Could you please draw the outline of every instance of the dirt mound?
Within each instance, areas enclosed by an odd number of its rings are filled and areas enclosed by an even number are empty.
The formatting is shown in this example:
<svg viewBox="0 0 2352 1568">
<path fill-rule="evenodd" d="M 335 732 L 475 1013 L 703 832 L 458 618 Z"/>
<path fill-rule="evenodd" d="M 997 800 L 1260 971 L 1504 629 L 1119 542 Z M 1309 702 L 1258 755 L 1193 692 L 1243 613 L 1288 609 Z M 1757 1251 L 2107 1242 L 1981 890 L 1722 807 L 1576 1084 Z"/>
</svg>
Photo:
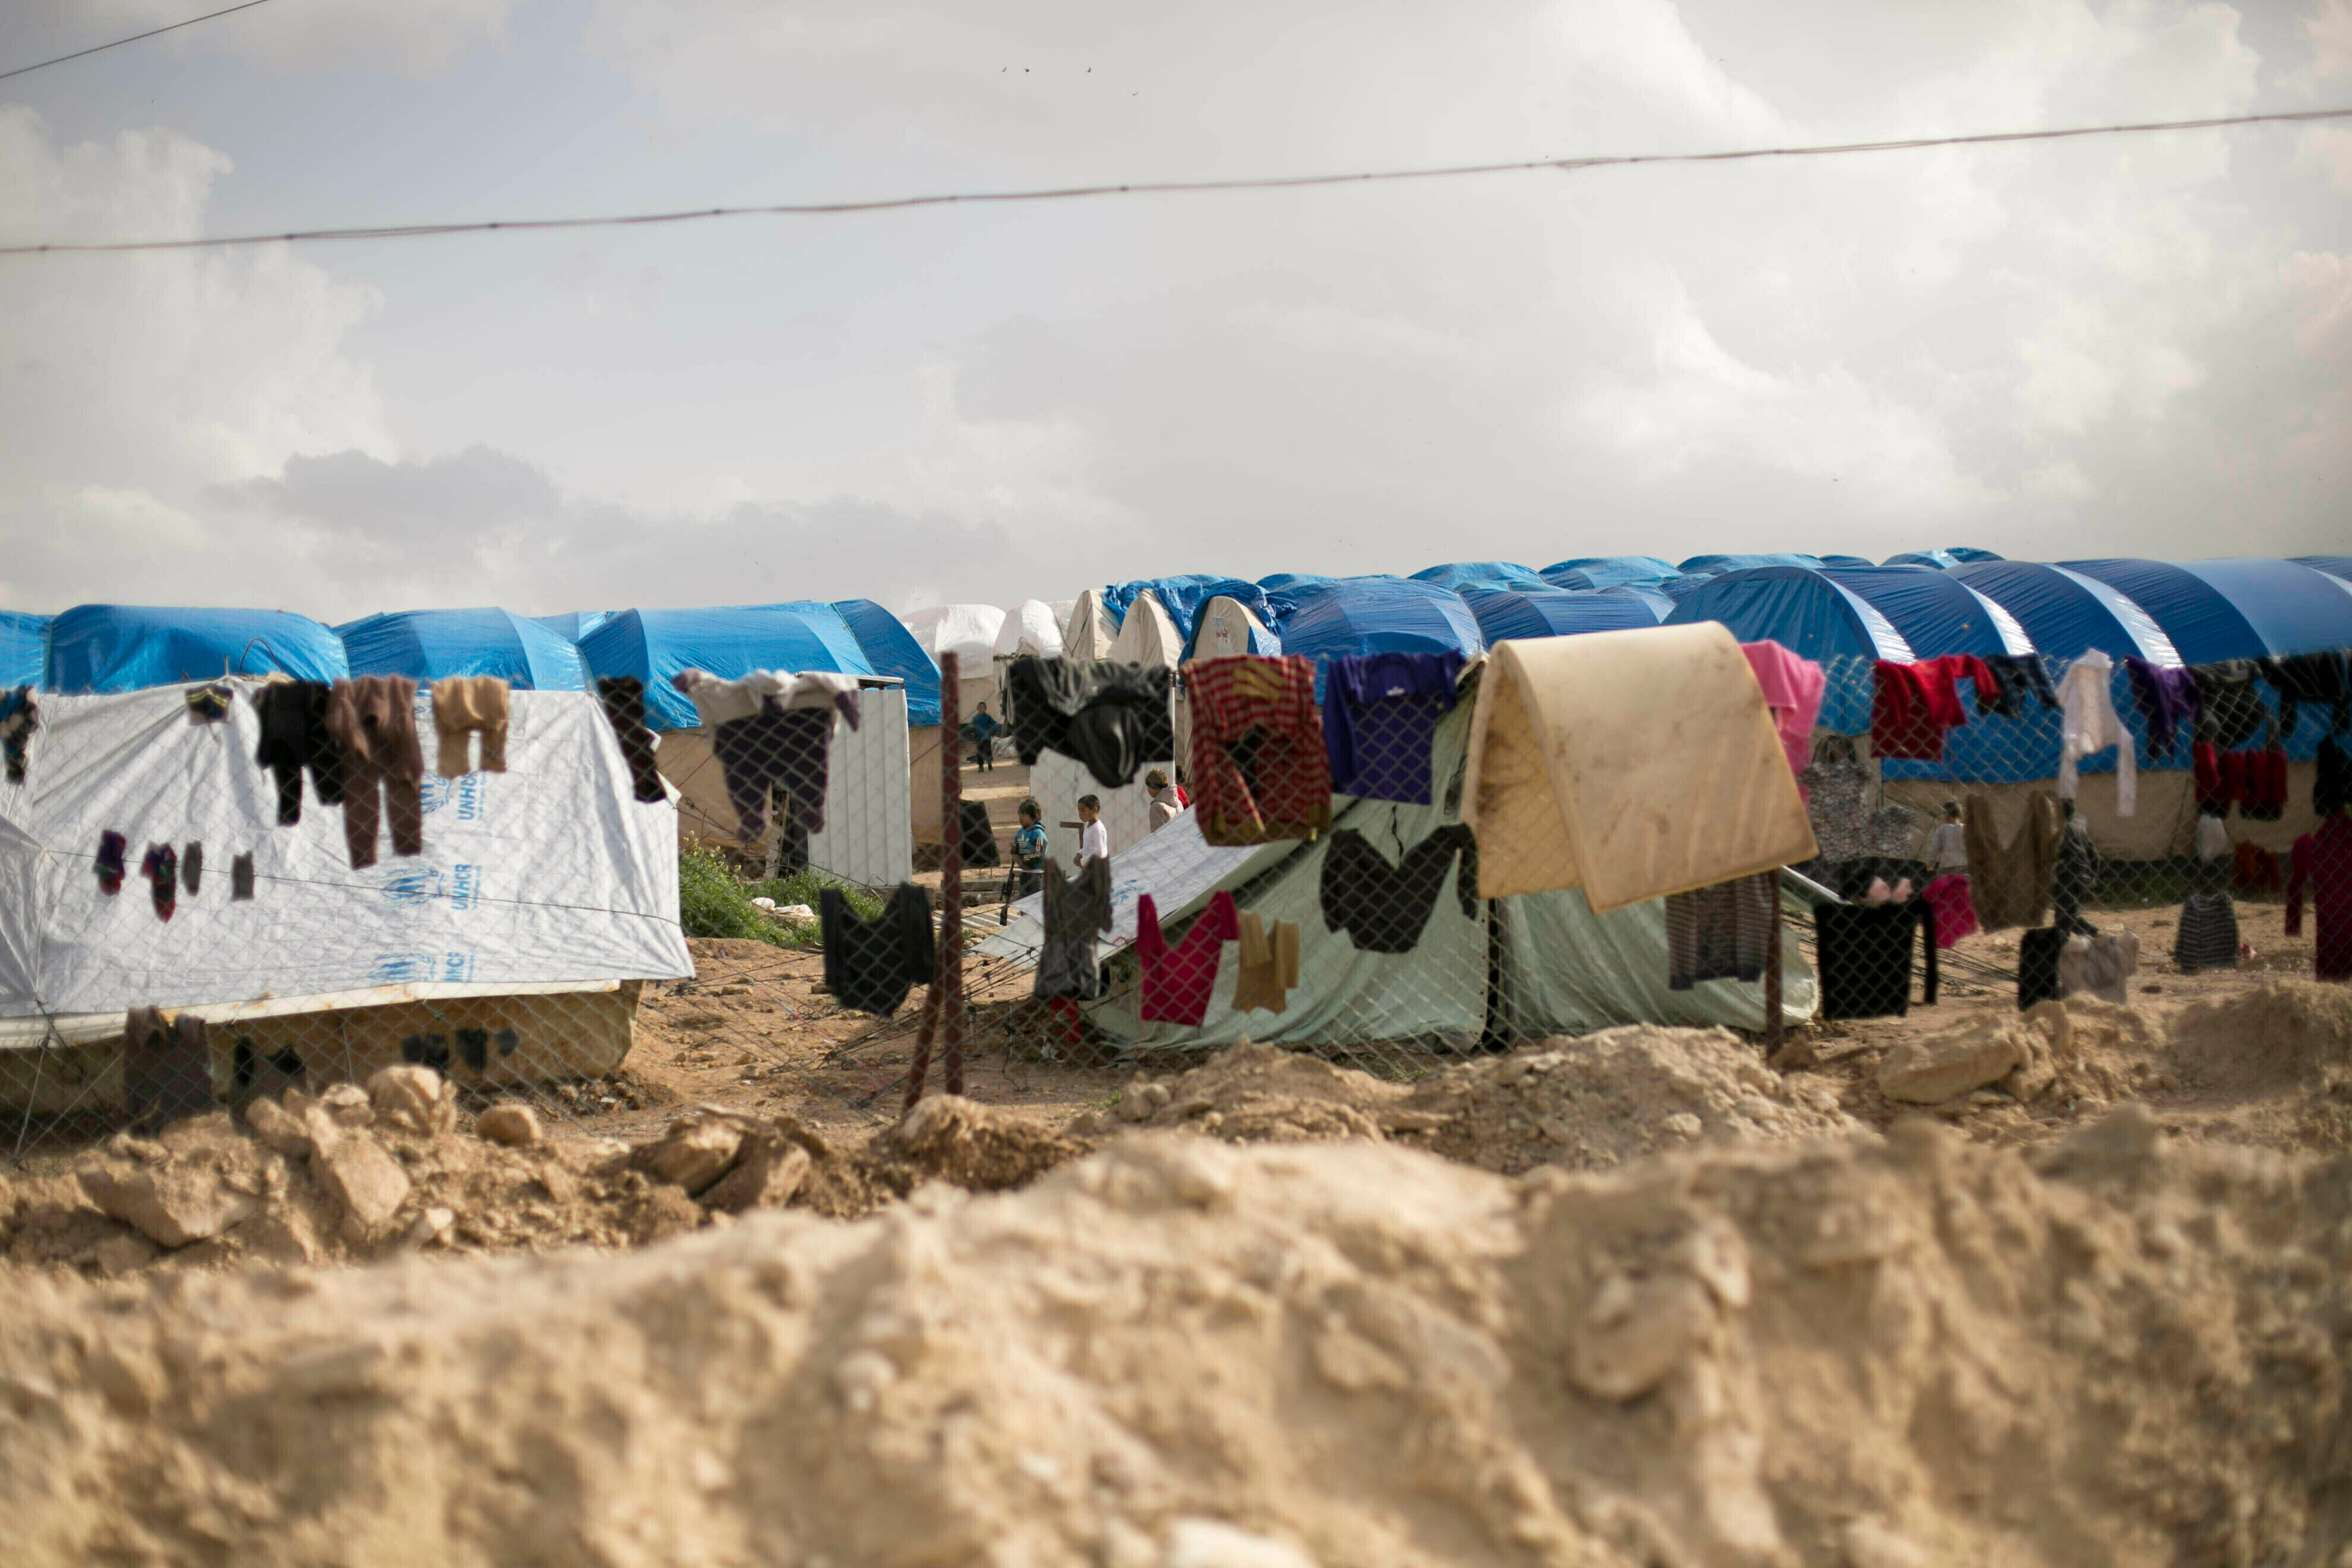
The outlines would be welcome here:
<svg viewBox="0 0 2352 1568">
<path fill-rule="evenodd" d="M 1244 1041 L 1223 1051 L 1201 1067 L 1156 1083 L 1140 1073 L 1123 1089 L 1113 1109 L 1074 1121 L 1073 1131 L 1098 1137 L 1131 1127 L 1183 1128 L 1236 1142 L 1289 1142 L 1346 1138 L 1381 1139 L 1384 1117 L 1410 1099 L 1411 1089 L 1285 1048 Z"/>
<path fill-rule="evenodd" d="M 2298 980 L 2271 979 L 2237 994 L 2192 1004 L 2174 1019 L 2171 1031 L 2173 1062 L 2182 1079 L 2200 1088 L 2239 1091 L 2286 1090 L 2314 1086 L 2352 1071 L 2352 988 Z"/>
<path fill-rule="evenodd" d="M 2130 1106 L 2031 1163 L 1915 1121 L 1890 1139 L 1699 1152 L 1596 1175 L 1549 1170 L 1520 1183 L 1369 1142 L 1234 1149 L 1202 1138 L 1129 1137 L 1013 1194 L 929 1202 L 849 1226 L 774 1211 L 620 1258 L 410 1259 L 377 1269 L 89 1282 L 0 1281 L 0 1503 L 16 1563 L 124 1560 L 983 1563 L 1047 1568 L 1493 1564 L 2329 1562 L 2352 1525 L 2331 1485 L 2348 1440 L 2338 1283 L 2352 1267 L 2346 1164 L 2164 1145 L 2147 1113 Z"/>
</svg>

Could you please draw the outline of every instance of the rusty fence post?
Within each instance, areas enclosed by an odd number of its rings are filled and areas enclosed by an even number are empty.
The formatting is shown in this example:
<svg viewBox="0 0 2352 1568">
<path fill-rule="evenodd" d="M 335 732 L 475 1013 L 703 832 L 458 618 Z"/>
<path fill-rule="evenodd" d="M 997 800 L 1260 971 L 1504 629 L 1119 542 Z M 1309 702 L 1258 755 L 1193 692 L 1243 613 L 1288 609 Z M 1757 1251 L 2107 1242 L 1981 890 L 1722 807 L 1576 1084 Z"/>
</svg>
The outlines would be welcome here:
<svg viewBox="0 0 2352 1568">
<path fill-rule="evenodd" d="M 961 972 L 961 756 L 960 658 L 953 651 L 940 654 L 941 875 L 934 975 L 925 1003 L 902 1110 L 910 1110 L 924 1093 L 935 1038 L 940 1043 L 945 1092 L 961 1095 L 964 1090 L 962 1048 L 964 1040 Z"/>
</svg>

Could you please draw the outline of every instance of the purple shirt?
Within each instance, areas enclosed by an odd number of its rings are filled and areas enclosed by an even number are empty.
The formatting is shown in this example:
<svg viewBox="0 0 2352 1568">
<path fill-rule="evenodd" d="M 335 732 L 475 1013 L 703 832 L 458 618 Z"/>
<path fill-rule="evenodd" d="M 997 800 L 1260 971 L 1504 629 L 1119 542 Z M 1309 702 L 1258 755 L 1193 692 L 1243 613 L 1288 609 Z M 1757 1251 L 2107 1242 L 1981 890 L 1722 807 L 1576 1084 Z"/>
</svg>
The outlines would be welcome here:
<svg viewBox="0 0 2352 1568">
<path fill-rule="evenodd" d="M 1423 805 L 1432 803 L 1432 762 L 1434 732 L 1440 719 L 1454 706 L 1456 684 L 1465 661 L 1459 650 L 1432 653 L 1395 652 L 1333 658 L 1327 671 L 1322 714 L 1334 793 Z"/>
<path fill-rule="evenodd" d="M 2141 712 L 2147 725 L 2148 752 L 2151 760 L 2160 760 L 2170 753 L 2178 730 L 2194 727 L 2201 712 L 2201 698 L 2193 676 L 2187 668 L 2162 668 L 2137 658 L 2126 658 L 2125 663 Z"/>
</svg>

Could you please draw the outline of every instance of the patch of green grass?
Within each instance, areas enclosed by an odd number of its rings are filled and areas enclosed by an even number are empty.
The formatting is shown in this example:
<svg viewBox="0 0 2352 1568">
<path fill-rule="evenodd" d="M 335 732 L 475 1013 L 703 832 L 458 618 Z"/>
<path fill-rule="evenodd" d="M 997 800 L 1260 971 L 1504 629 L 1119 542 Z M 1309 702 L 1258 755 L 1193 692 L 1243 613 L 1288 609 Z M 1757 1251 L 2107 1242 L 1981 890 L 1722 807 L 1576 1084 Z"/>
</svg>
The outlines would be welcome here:
<svg viewBox="0 0 2352 1568">
<path fill-rule="evenodd" d="M 680 920 L 688 936 L 747 939 L 791 949 L 812 950 L 822 946 L 816 924 L 792 926 L 777 921 L 751 902 L 754 897 L 768 897 L 781 906 L 804 904 L 814 910 L 824 887 L 842 887 L 852 907 L 868 918 L 879 912 L 883 900 L 865 889 L 839 883 L 819 872 L 805 869 L 777 879 L 751 882 L 739 877 L 720 856 L 708 849 L 690 847 L 680 853 Z"/>
</svg>

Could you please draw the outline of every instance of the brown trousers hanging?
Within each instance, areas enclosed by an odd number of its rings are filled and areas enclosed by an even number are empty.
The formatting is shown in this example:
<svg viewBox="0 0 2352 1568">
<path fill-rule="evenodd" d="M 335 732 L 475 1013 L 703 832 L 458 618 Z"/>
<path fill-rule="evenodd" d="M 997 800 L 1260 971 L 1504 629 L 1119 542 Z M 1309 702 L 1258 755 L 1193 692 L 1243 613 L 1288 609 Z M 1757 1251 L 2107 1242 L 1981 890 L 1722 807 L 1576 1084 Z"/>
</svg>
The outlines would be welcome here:
<svg viewBox="0 0 2352 1568">
<path fill-rule="evenodd" d="M 412 856 L 423 853 L 421 787 L 425 764 L 413 711 L 416 683 L 403 677 L 373 676 L 335 682 L 328 702 L 327 727 L 343 754 L 344 826 L 351 868 L 360 870 L 376 863 L 379 826 L 379 784 L 383 816 L 388 816 L 394 855 Z"/>
</svg>

